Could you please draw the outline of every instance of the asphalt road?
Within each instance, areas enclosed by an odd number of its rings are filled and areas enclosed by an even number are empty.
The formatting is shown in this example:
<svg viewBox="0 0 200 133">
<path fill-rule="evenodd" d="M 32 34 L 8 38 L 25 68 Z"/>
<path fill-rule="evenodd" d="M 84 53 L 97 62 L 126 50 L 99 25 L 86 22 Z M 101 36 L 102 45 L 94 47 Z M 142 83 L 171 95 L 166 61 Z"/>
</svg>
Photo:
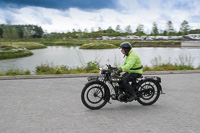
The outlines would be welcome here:
<svg viewBox="0 0 200 133">
<path fill-rule="evenodd" d="M 126 103 L 121 103 L 117 101 L 111 101 L 113 104 L 108 104 L 100 110 L 93 111 L 86 108 L 82 103 L 80 97 L 82 88 L 87 81 L 85 77 L 81 78 L 62 78 L 40 79 L 31 79 L 9 80 L 0 80 L 0 133 L 123 133 L 127 132 L 136 133 L 200 133 L 200 73 L 195 74 L 177 74 L 157 75 L 162 78 L 162 85 L 165 95 L 161 95 L 157 102 L 153 105 L 149 106 L 141 106 L 138 102 Z"/>
</svg>

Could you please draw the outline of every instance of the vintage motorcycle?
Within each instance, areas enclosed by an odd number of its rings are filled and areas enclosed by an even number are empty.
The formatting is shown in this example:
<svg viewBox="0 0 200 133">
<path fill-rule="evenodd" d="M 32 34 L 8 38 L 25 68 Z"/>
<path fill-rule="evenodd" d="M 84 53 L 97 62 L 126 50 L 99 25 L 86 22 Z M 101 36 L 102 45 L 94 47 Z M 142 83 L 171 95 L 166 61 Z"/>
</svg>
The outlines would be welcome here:
<svg viewBox="0 0 200 133">
<path fill-rule="evenodd" d="M 110 66 L 112 65 L 107 65 L 107 69 L 101 69 L 100 67 L 99 76 L 93 77 L 88 77 L 88 82 L 87 82 L 82 90 L 81 95 L 81 99 L 83 104 L 88 108 L 92 110 L 96 110 L 101 108 L 105 106 L 108 103 L 110 103 L 110 98 L 113 100 L 119 100 L 117 101 L 128 103 L 127 99 L 129 95 L 127 94 L 126 89 L 123 88 L 121 84 L 122 76 L 119 76 L 115 74 L 116 68 L 112 67 Z M 136 93 L 137 97 L 135 100 L 136 101 L 143 105 L 151 105 L 155 103 L 158 99 L 160 95 L 160 94 L 164 94 L 162 90 L 162 88 L 160 84 L 161 82 L 161 78 L 156 76 L 146 76 L 144 77 L 142 76 L 131 82 L 132 87 L 133 87 Z"/>
</svg>

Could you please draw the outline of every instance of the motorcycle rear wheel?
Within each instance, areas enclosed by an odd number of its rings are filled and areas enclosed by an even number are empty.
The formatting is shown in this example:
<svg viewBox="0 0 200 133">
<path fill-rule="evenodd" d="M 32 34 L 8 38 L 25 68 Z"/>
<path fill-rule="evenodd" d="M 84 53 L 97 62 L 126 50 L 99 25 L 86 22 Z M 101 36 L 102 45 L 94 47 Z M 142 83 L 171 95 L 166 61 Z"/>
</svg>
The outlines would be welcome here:
<svg viewBox="0 0 200 133">
<path fill-rule="evenodd" d="M 107 90 L 102 84 L 102 83 L 97 82 L 95 83 L 96 82 L 88 84 L 87 84 L 83 89 L 81 93 L 81 99 L 83 104 L 88 108 L 92 110 L 96 110 L 101 108 L 105 106 L 108 101 L 109 101 L 110 95 Z"/>
<path fill-rule="evenodd" d="M 139 84 L 138 91 L 142 91 L 142 92 L 139 96 L 137 100 L 140 104 L 145 105 L 151 105 L 155 103 L 158 99 L 160 95 L 161 89 L 160 84 L 158 82 L 151 80 L 147 80 L 143 81 Z"/>
</svg>

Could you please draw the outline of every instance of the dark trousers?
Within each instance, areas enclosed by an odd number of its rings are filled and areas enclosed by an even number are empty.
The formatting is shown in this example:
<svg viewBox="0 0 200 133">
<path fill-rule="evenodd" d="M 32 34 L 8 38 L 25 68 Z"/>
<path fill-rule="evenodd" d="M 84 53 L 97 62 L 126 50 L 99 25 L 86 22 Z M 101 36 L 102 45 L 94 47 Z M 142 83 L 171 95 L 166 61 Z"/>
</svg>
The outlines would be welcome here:
<svg viewBox="0 0 200 133">
<path fill-rule="evenodd" d="M 122 82 L 122 86 L 127 92 L 130 96 L 134 96 L 135 94 L 135 92 L 133 88 L 130 84 L 130 83 L 128 82 L 133 81 L 137 78 L 141 76 L 141 74 L 135 73 L 126 73 L 123 75 Z"/>
</svg>

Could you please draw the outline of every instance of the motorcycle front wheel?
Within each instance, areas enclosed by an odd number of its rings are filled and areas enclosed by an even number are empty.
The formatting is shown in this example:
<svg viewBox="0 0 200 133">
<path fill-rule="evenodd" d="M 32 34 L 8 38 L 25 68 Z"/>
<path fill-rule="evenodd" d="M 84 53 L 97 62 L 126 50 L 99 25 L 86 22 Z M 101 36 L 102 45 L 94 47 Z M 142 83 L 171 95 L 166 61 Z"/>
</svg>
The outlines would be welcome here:
<svg viewBox="0 0 200 133">
<path fill-rule="evenodd" d="M 81 99 L 83 104 L 88 108 L 94 110 L 100 109 L 100 108 L 104 107 L 109 100 L 110 99 L 110 95 L 109 90 L 106 85 L 101 82 L 92 82 L 88 84 L 86 84 L 81 93 Z"/>
</svg>

